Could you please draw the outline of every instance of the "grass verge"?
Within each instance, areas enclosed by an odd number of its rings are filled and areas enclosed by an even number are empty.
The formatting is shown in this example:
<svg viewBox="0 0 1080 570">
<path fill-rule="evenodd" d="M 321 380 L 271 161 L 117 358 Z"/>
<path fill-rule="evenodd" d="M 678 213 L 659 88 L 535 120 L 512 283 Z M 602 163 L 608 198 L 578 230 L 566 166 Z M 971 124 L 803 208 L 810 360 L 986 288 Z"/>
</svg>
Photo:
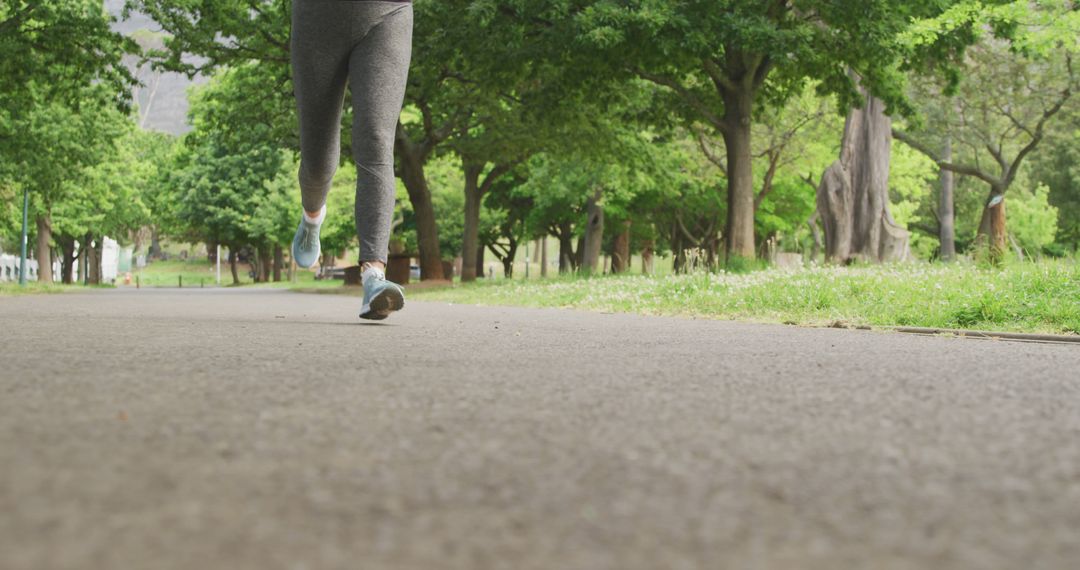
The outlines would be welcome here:
<svg viewBox="0 0 1080 570">
<path fill-rule="evenodd" d="M 771 322 L 815 326 L 841 323 L 852 326 L 903 326 L 1062 334 L 1080 334 L 1080 265 L 1075 261 L 1052 261 L 1034 264 L 1015 264 L 999 269 L 987 269 L 968 264 L 915 264 L 853 267 L 813 267 L 796 270 L 769 270 L 743 274 L 723 272 L 657 277 L 635 275 L 524 281 L 494 281 L 413 292 L 412 298 L 456 303 L 568 308 L 603 311 Z"/>
<path fill-rule="evenodd" d="M 205 259 L 184 260 L 154 261 L 145 267 L 132 272 L 131 286 L 135 286 L 136 282 L 142 287 L 178 287 L 182 283 L 184 288 L 216 287 L 216 266 Z M 255 284 L 249 274 L 250 266 L 242 263 L 238 269 L 239 285 L 272 288 L 288 288 L 307 287 L 318 288 L 332 286 L 334 281 L 316 281 L 314 270 L 298 270 L 296 284 L 287 281 Z M 221 276 L 222 286 L 233 286 L 232 276 L 228 264 L 223 260 L 221 268 Z M 336 285 L 340 286 L 342 281 L 337 281 Z"/>
<path fill-rule="evenodd" d="M 36 282 L 28 282 L 25 286 L 21 286 L 17 283 L 6 283 L 0 283 L 0 297 L 7 296 L 15 296 L 35 294 L 52 294 L 79 291 L 83 291 L 91 289 L 113 288 L 113 285 L 99 285 L 89 286 L 77 285 L 47 284 Z"/>
</svg>

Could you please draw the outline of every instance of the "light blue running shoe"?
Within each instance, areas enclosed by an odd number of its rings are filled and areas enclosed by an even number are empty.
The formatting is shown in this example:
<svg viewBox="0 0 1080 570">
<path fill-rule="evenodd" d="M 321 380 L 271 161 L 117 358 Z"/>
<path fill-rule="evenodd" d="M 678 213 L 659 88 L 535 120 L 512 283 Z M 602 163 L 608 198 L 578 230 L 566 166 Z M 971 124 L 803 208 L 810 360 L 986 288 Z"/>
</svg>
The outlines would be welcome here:
<svg viewBox="0 0 1080 570">
<path fill-rule="evenodd" d="M 390 281 L 386 280 L 384 272 L 374 267 L 369 267 L 362 273 L 362 281 L 364 292 L 364 300 L 359 318 L 367 320 L 385 320 L 391 313 L 402 309 L 404 305 L 404 291 L 400 286 Z"/>
<path fill-rule="evenodd" d="M 292 245 L 292 256 L 298 266 L 302 268 L 310 268 L 318 261 L 321 252 L 320 237 L 320 232 L 321 224 L 315 224 L 307 221 L 303 216 L 296 232 Z"/>
</svg>

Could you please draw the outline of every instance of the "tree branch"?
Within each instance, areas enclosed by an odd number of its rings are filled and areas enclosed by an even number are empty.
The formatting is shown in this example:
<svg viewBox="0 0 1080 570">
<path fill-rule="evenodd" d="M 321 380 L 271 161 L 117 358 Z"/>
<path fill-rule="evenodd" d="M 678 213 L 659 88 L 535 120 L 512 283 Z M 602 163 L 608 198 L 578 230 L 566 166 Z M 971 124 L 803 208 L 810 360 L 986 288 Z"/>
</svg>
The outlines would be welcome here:
<svg viewBox="0 0 1080 570">
<path fill-rule="evenodd" d="M 1069 86 L 1064 89 L 1055 104 L 1044 112 L 1036 126 L 1032 140 L 1020 151 L 1012 163 L 1006 176 L 1004 187 L 1007 188 L 1014 180 L 1024 159 L 1030 154 L 1041 141 L 1045 134 L 1045 126 L 1048 121 L 1062 109 L 1065 104 L 1072 96 L 1072 87 L 1071 80 Z M 1072 72 L 1071 57 L 1067 57 L 1070 79 L 1072 79 Z"/>
<path fill-rule="evenodd" d="M 501 164 L 497 164 L 485 177 L 483 182 L 479 185 L 478 189 L 481 196 L 486 195 L 496 180 L 505 174 L 509 172 L 520 163 L 524 159 L 521 159 Z"/>
<path fill-rule="evenodd" d="M 719 64 L 710 58 L 703 58 L 702 63 L 707 74 L 712 80 L 718 92 L 722 94 L 736 90 L 736 86 L 723 72 L 720 68 Z"/>
<path fill-rule="evenodd" d="M 675 79 L 666 76 L 653 74 L 639 68 L 634 68 L 631 70 L 641 78 L 661 86 L 667 87 L 676 93 L 696 111 L 708 122 L 721 133 L 727 134 L 728 130 L 725 123 L 688 89 Z"/>
<path fill-rule="evenodd" d="M 915 150 L 923 154 L 935 162 L 939 168 L 979 179 L 994 187 L 999 187 L 1003 184 L 1002 180 L 991 175 L 974 166 L 954 163 L 943 159 L 927 146 L 923 144 L 907 133 L 894 128 L 893 133 L 894 138 L 903 142 Z"/>
<path fill-rule="evenodd" d="M 709 147 L 702 129 L 695 125 L 690 128 L 696 133 L 696 138 L 703 153 L 707 159 L 712 163 L 727 177 L 727 173 L 726 162 L 713 152 Z"/>
<path fill-rule="evenodd" d="M 766 197 L 772 191 L 774 178 L 778 168 L 780 155 L 779 153 L 774 153 L 769 155 L 769 167 L 764 178 L 762 190 L 754 199 L 754 211 L 758 210 Z"/>
</svg>

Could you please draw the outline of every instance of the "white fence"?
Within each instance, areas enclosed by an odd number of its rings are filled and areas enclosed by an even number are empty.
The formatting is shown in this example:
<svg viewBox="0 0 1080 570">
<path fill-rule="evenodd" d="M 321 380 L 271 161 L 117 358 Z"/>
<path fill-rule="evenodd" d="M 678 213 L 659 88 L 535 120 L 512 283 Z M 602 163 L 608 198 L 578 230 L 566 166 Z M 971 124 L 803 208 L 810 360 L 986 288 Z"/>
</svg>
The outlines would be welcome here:
<svg viewBox="0 0 1080 570">
<path fill-rule="evenodd" d="M 105 236 L 103 243 L 102 252 L 102 282 L 113 282 L 118 276 L 118 271 L 120 252 L 119 243 Z M 15 282 L 19 281 L 20 261 L 19 256 L 0 253 L 0 282 Z M 27 258 L 27 281 L 36 281 L 38 277 L 38 263 L 35 259 Z M 53 276 L 55 281 L 59 282 L 61 278 L 62 263 L 58 260 L 53 262 Z M 74 280 L 78 283 L 78 263 L 72 270 Z"/>
<path fill-rule="evenodd" d="M 7 254 L 0 254 L 0 282 L 16 282 L 19 280 L 20 265 L 20 257 Z M 27 259 L 27 280 L 32 281 L 37 279 L 38 262 L 33 259 Z"/>
</svg>

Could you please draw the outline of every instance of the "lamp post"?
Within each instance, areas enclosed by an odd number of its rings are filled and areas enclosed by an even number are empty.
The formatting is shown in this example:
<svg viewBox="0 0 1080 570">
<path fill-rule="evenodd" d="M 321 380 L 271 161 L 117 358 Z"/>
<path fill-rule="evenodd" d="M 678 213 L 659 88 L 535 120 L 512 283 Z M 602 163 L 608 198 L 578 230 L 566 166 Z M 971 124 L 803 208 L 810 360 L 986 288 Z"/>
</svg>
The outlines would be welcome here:
<svg viewBox="0 0 1080 570">
<path fill-rule="evenodd" d="M 24 188 L 24 196 L 21 241 L 20 266 L 20 273 L 19 282 L 20 286 L 26 286 L 27 266 L 27 253 L 28 231 L 28 203 L 29 197 L 27 188 Z"/>
</svg>

